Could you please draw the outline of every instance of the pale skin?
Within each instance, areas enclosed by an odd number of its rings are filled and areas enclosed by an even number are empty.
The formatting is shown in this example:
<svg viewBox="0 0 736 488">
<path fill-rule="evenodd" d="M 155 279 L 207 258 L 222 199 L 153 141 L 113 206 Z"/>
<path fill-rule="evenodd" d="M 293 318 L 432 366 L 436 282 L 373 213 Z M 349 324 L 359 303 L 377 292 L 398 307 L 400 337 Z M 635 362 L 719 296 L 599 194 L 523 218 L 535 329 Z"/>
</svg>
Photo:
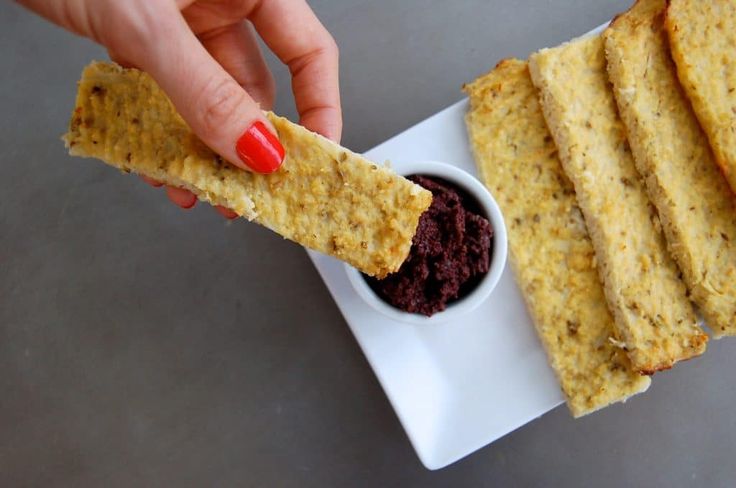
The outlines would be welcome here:
<svg viewBox="0 0 736 488">
<path fill-rule="evenodd" d="M 208 145 L 231 163 L 245 170 L 250 170 L 236 153 L 235 142 L 255 121 L 262 121 L 273 133 L 273 128 L 260 111 L 273 108 L 275 94 L 274 81 L 256 41 L 258 35 L 289 69 L 292 77 L 292 89 L 302 125 L 335 141 L 339 141 L 342 128 L 338 75 L 338 50 L 335 42 L 304 0 L 17 0 L 23 5 L 64 28 L 103 45 L 115 62 L 147 71 L 164 90 L 195 133 Z M 166 187 L 169 198 L 180 207 L 191 208 L 196 202 L 196 197 L 188 191 L 173 187 Z M 235 216 L 229 209 L 217 208 L 225 216 L 231 219 Z M 158 181 L 146 180 L 154 186 L 162 186 Z"/>
</svg>

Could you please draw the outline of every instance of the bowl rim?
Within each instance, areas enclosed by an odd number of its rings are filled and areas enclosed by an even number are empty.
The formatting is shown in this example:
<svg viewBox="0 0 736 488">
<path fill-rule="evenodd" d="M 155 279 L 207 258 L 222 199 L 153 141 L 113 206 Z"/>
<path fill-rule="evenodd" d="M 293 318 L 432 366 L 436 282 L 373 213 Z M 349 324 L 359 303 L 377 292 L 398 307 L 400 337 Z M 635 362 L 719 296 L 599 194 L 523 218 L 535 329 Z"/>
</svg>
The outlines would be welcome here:
<svg viewBox="0 0 736 488">
<path fill-rule="evenodd" d="M 475 177 L 466 171 L 449 163 L 433 160 L 413 161 L 395 165 L 402 176 L 423 175 L 440 178 L 458 186 L 474 198 L 481 209 L 486 215 L 493 229 L 493 251 L 489 270 L 474 289 L 466 296 L 448 305 L 446 309 L 429 317 L 420 314 L 405 312 L 387 303 L 374 292 L 358 270 L 347 264 L 343 265 L 349 280 L 359 296 L 376 311 L 394 320 L 410 324 L 423 325 L 435 324 L 450 321 L 470 312 L 486 301 L 497 285 L 505 268 L 507 257 L 507 235 L 504 218 L 496 201 L 486 187 Z"/>
</svg>

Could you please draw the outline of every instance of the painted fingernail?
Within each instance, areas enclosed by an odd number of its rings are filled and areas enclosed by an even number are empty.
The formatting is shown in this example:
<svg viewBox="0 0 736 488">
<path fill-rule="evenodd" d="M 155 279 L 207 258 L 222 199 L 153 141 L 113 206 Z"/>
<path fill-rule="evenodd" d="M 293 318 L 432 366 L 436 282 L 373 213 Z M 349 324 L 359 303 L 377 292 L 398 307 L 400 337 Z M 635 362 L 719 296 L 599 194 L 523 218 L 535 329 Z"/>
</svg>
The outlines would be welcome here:
<svg viewBox="0 0 736 488">
<path fill-rule="evenodd" d="M 277 170 L 283 161 L 285 153 L 284 149 L 278 139 L 266 126 L 263 122 L 257 121 L 250 126 L 237 141 L 236 146 L 237 153 L 241 160 L 250 168 L 254 171 L 261 173 L 271 173 Z"/>
<path fill-rule="evenodd" d="M 171 186 L 167 186 L 166 191 L 168 196 L 171 201 L 180 207 L 184 209 L 190 209 L 196 204 L 197 200 L 196 196 L 187 190 Z"/>
<path fill-rule="evenodd" d="M 229 220 L 235 219 L 239 215 L 232 210 L 228 208 L 221 206 L 216 206 L 217 211 L 224 217 Z"/>
</svg>

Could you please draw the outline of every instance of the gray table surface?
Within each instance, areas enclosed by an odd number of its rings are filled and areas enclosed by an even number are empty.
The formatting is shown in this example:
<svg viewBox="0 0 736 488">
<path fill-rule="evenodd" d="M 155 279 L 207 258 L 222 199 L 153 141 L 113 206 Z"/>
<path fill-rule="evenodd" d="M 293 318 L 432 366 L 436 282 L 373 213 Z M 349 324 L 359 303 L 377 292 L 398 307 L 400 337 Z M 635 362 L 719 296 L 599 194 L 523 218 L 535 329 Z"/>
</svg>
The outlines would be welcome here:
<svg viewBox="0 0 736 488">
<path fill-rule="evenodd" d="M 339 312 L 302 249 L 257 226 L 241 221 L 228 224 L 206 205 L 186 213 L 169 204 L 163 193 L 97 163 L 68 157 L 58 137 L 65 129 L 81 67 L 91 59 L 105 56 L 100 48 L 41 21 L 10 2 L 0 4 L 0 39 L 3 73 L 0 79 L 0 384 L 0 486 L 647 486 L 733 486 L 736 475 L 733 446 L 736 435 L 736 342 L 713 342 L 706 356 L 657 376 L 647 395 L 574 422 L 563 406 L 444 470 L 433 473 L 422 468 L 389 404 Z M 506 56 L 525 56 L 532 50 L 564 41 L 607 20 L 628 6 L 625 0 L 465 0 L 453 2 L 437 0 L 319 0 L 312 6 L 340 44 L 346 145 L 361 152 L 461 98 L 459 87 Z M 270 58 L 277 77 L 280 112 L 293 117 L 287 73 Z"/>
</svg>

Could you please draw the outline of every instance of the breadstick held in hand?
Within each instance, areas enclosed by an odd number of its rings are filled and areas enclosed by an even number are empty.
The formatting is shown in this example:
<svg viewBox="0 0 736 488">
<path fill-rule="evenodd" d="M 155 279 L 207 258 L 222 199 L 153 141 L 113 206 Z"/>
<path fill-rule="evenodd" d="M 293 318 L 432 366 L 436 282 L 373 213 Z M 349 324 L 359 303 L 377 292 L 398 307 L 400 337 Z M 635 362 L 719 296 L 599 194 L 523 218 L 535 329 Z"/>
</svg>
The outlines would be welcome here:
<svg viewBox="0 0 736 488">
<path fill-rule="evenodd" d="M 338 50 L 335 42 L 304 0 L 125 0 L 18 0 L 22 4 L 61 26 L 97 42 L 107 48 L 113 60 L 125 66 L 139 68 L 152 76 L 199 139 L 230 163 L 241 169 L 270 174 L 279 168 L 284 158 L 284 149 L 273 126 L 261 111 L 271 109 L 274 101 L 274 82 L 256 40 L 256 33 L 288 67 L 292 75 L 292 85 L 301 125 L 336 142 L 340 139 L 342 125 L 338 78 Z M 173 202 L 184 208 L 191 208 L 196 202 L 196 197 L 184 188 L 168 187 L 166 191 Z M 236 215 L 224 207 L 220 212 L 231 218 Z M 160 182 L 146 178 L 153 186 L 161 186 Z"/>
</svg>

